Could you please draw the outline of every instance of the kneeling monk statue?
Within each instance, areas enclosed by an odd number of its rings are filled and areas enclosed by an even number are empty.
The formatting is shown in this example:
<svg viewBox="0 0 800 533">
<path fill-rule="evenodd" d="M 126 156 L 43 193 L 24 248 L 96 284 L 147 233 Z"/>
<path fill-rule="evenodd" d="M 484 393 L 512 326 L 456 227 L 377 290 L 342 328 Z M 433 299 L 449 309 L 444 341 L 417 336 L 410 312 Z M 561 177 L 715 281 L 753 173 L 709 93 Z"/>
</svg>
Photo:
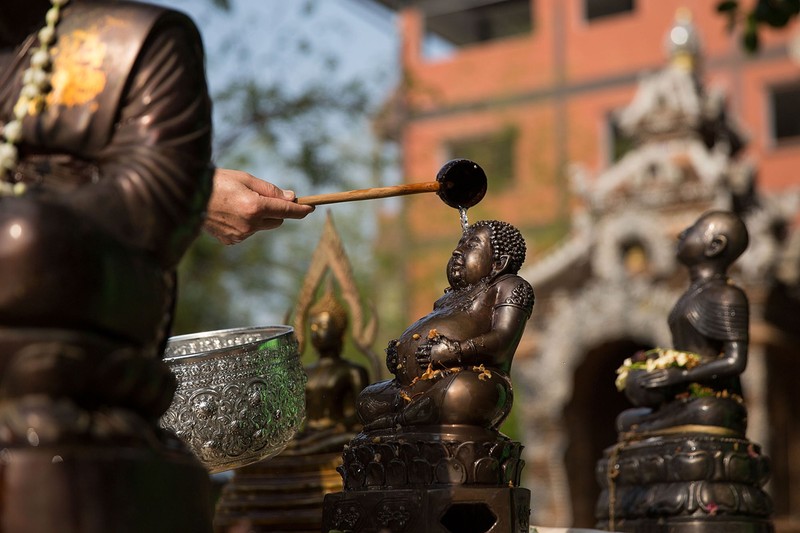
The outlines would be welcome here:
<svg viewBox="0 0 800 533">
<path fill-rule="evenodd" d="M 739 217 L 731 212 L 713 211 L 703 215 L 680 235 L 676 258 L 688 268 L 691 284 L 674 306 L 668 320 L 675 350 L 683 354 L 687 361 L 644 371 L 632 371 L 625 384 L 625 393 L 636 407 L 623 412 L 618 419 L 618 431 L 623 432 L 650 432 L 676 427 L 711 427 L 726 428 L 732 435 L 745 436 L 746 413 L 741 397 L 740 375 L 747 364 L 748 340 L 748 300 L 743 290 L 731 282 L 727 275 L 728 268 L 744 251 L 749 243 L 747 229 Z"/>
<path fill-rule="evenodd" d="M 740 377 L 747 364 L 749 311 L 746 293 L 728 278 L 728 269 L 749 245 L 747 227 L 735 212 L 709 211 L 679 235 L 676 258 L 688 269 L 690 284 L 677 301 L 668 318 L 673 344 L 672 349 L 656 349 L 638 354 L 624 362 L 618 371 L 617 385 L 635 405 L 617 416 L 618 442 L 606 449 L 595 470 L 602 489 L 597 506 L 598 529 L 634 533 L 655 530 L 683 533 L 722 531 L 729 533 L 770 533 L 775 529 L 769 520 L 773 503 L 763 488 L 769 477 L 770 462 L 757 445 L 746 438 L 747 413 L 742 396 Z"/>
</svg>

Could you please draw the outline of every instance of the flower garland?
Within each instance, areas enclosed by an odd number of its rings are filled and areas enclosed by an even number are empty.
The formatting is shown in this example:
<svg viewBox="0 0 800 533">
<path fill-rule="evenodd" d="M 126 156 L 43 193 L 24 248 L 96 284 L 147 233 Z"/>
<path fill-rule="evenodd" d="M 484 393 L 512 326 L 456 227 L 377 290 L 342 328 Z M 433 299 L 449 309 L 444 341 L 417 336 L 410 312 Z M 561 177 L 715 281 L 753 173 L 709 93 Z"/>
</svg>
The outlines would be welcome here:
<svg viewBox="0 0 800 533">
<path fill-rule="evenodd" d="M 23 73 L 23 85 L 18 99 L 13 108 L 13 118 L 2 128 L 2 143 L 0 143 L 0 196 L 13 195 L 21 195 L 25 190 L 24 183 L 10 183 L 7 176 L 16 166 L 18 159 L 18 150 L 16 145 L 22 139 L 22 121 L 28 114 L 35 115 L 44 110 L 46 93 L 51 89 L 50 80 L 52 61 L 50 53 L 50 47 L 55 40 L 55 30 L 61 16 L 61 9 L 70 0 L 51 0 L 52 7 L 47 11 L 45 19 L 46 24 L 38 33 L 39 47 L 31 50 L 31 56 L 30 67 Z"/>
<path fill-rule="evenodd" d="M 616 371 L 617 376 L 615 381 L 615 385 L 618 391 L 624 391 L 627 384 L 629 373 L 634 370 L 642 370 L 649 372 L 660 369 L 677 368 L 689 370 L 698 366 L 703 362 L 698 354 L 671 349 L 655 348 L 650 350 L 638 353 L 634 356 L 636 360 L 629 358 L 625 359 L 623 363 Z M 677 394 L 675 399 L 684 398 L 698 398 L 705 397 L 728 398 L 743 404 L 743 399 L 740 395 L 724 390 L 718 390 L 696 383 L 689 383 L 686 392 Z"/>
<path fill-rule="evenodd" d="M 615 384 L 618 391 L 623 391 L 626 385 L 628 376 L 631 370 L 643 370 L 650 372 L 658 369 L 675 368 L 690 369 L 696 367 L 702 362 L 698 354 L 670 349 L 655 348 L 642 353 L 646 359 L 634 361 L 630 358 L 625 359 L 623 363 L 616 371 L 617 376 Z"/>
</svg>

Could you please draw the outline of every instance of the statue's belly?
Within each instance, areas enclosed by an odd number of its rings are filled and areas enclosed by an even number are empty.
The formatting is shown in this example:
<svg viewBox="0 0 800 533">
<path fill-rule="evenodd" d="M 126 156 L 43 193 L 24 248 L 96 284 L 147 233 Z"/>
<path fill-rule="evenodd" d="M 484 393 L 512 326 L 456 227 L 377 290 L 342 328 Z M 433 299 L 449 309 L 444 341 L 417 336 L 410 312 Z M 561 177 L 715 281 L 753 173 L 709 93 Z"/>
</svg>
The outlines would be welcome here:
<svg viewBox="0 0 800 533">
<path fill-rule="evenodd" d="M 397 380 L 404 385 L 408 385 L 421 376 L 427 369 L 427 364 L 423 367 L 417 362 L 416 353 L 419 346 L 438 334 L 453 340 L 460 340 L 473 337 L 480 333 L 476 329 L 477 324 L 473 321 L 464 321 L 465 313 L 451 316 L 432 313 L 409 327 L 398 340 L 397 350 L 399 366 L 396 375 Z"/>
</svg>

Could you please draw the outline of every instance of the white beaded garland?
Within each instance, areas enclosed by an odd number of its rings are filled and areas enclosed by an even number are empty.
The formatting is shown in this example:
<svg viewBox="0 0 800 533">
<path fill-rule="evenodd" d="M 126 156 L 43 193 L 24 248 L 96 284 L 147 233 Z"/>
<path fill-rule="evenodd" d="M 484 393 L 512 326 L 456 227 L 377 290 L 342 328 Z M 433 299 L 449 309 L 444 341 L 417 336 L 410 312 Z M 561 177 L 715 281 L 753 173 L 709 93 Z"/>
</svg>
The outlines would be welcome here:
<svg viewBox="0 0 800 533">
<path fill-rule="evenodd" d="M 46 25 L 38 32 L 39 47 L 31 51 L 30 67 L 23 73 L 23 85 L 18 99 L 13 108 L 13 119 L 2 127 L 2 142 L 0 142 L 0 196 L 15 195 L 22 195 L 26 186 L 22 183 L 10 183 L 7 179 L 10 171 L 16 167 L 18 156 L 18 151 L 16 145 L 22 138 L 22 121 L 29 112 L 40 112 L 44 105 L 44 97 L 49 89 L 50 69 L 51 65 L 50 46 L 55 40 L 55 28 L 60 18 L 60 10 L 70 0 L 51 0 L 52 7 L 47 11 L 45 18 Z"/>
</svg>

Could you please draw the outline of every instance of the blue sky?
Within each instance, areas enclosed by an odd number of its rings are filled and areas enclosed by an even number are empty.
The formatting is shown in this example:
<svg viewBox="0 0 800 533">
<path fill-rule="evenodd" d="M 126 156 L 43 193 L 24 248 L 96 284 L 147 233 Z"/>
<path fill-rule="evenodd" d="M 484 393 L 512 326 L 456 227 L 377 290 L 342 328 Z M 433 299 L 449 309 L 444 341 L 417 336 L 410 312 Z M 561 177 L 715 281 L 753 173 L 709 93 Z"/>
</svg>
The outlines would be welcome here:
<svg viewBox="0 0 800 533">
<path fill-rule="evenodd" d="M 383 101 L 394 88 L 399 74 L 399 40 L 394 13 L 366 0 L 231 0 L 232 10 L 224 11 L 214 7 L 211 0 L 150 0 L 190 14 L 200 30 L 206 51 L 207 75 L 212 96 L 238 76 L 255 77 L 266 84 L 277 81 L 288 90 L 316 80 L 333 78 L 340 81 L 359 80 L 377 102 Z M 338 204 L 331 208 L 351 259 L 360 258 L 354 265 L 356 271 L 368 270 L 371 262 L 371 243 L 375 230 L 376 210 L 391 206 L 387 200 Z M 311 187 L 267 151 L 243 147 L 250 157 L 245 170 L 284 188 L 291 188 L 300 196 L 329 192 Z M 238 299 L 243 307 L 248 307 L 254 324 L 279 324 L 290 303 L 280 294 L 241 294 Z M 301 221 L 287 221 L 282 228 L 254 237 L 282 241 L 298 235 L 285 230 L 289 225 L 298 228 L 305 243 L 294 240 L 284 246 L 296 248 L 308 248 L 308 257 L 318 241 L 327 207 Z M 375 146 L 369 134 L 369 124 L 365 122 L 362 127 L 345 129 L 337 136 L 335 149 L 347 153 L 360 152 L 367 156 Z M 349 188 L 361 188 L 374 185 L 366 167 L 346 168 Z M 216 154 L 217 163 L 222 166 L 237 166 L 224 154 Z M 215 116 L 215 129 L 226 127 L 224 117 Z M 395 173 L 381 179 L 389 181 L 398 180 Z M 274 271 L 269 275 L 282 279 L 282 272 Z M 301 7 L 308 3 L 314 7 L 305 12 Z M 288 278 L 281 283 L 289 287 L 292 281 Z"/>
<path fill-rule="evenodd" d="M 338 63 L 334 74 L 343 78 L 358 77 L 377 93 L 386 93 L 392 88 L 398 73 L 398 38 L 394 13 L 366 0 L 231 0 L 232 8 L 227 12 L 214 7 L 211 0 L 154 0 L 159 3 L 185 12 L 190 15 L 201 30 L 208 57 L 208 77 L 212 92 L 223 86 L 228 78 L 240 72 L 258 72 L 266 79 L 280 77 L 289 87 L 312 79 L 325 69 L 327 59 L 332 56 Z M 303 41 L 309 44 L 310 54 L 301 54 L 296 44 Z M 300 9 L 306 2 L 314 7 L 309 13 Z"/>
</svg>

